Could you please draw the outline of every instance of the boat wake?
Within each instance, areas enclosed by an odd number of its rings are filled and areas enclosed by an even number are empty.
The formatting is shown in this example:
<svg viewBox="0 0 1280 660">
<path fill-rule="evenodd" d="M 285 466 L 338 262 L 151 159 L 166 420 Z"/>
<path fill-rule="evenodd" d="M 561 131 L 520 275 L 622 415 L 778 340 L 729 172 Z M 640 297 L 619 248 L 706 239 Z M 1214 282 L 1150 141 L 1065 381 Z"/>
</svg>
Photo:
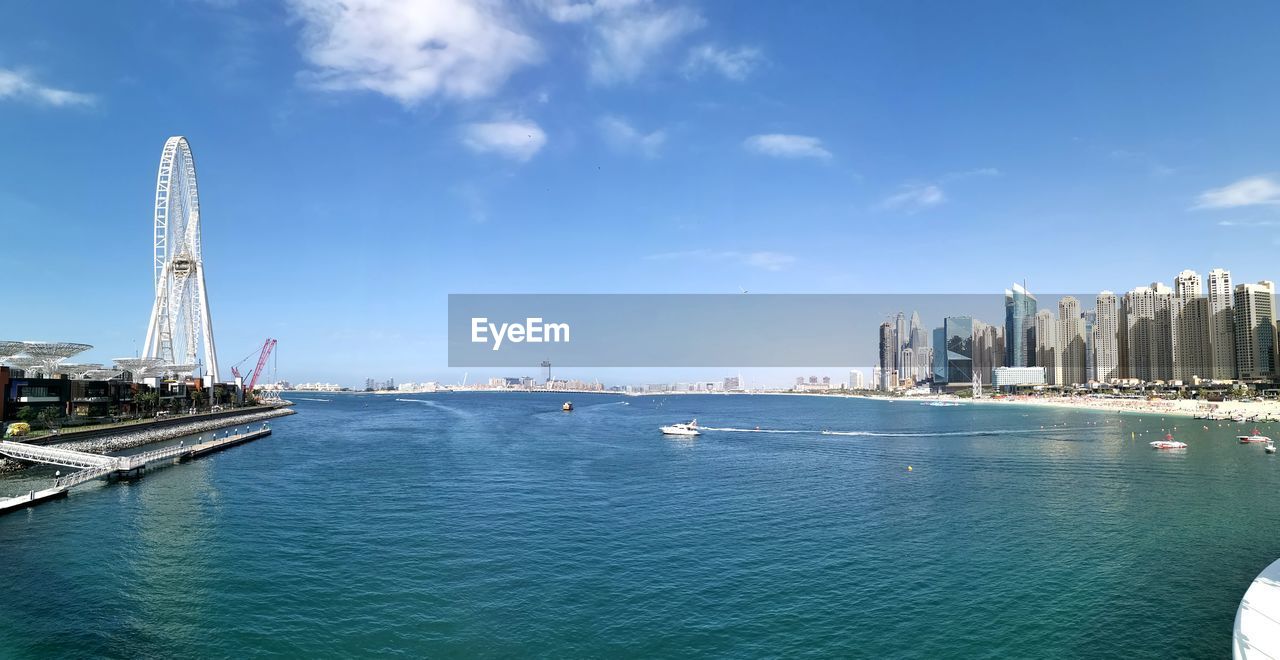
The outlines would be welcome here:
<svg viewBox="0 0 1280 660">
<path fill-rule="evenodd" d="M 312 401 L 325 402 L 329 402 L 332 400 L 328 399 L 317 398 L 297 397 L 295 395 L 294 399 L 299 400 Z"/>
<path fill-rule="evenodd" d="M 798 434 L 809 434 L 863 437 L 975 437 L 1034 434 L 1091 430 L 1097 430 L 1099 427 L 1046 427 L 1030 429 L 987 429 L 967 431 L 935 432 L 887 432 L 863 431 L 812 430 L 745 428 L 700 426 L 699 430 L 708 431 L 749 433 Z"/>
</svg>

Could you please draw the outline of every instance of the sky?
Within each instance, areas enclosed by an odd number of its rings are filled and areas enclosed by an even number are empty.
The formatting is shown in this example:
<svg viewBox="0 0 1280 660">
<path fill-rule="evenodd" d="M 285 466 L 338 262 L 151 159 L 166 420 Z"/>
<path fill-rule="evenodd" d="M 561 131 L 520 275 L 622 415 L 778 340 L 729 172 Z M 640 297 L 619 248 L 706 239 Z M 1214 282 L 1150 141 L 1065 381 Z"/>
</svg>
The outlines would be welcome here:
<svg viewBox="0 0 1280 660">
<path fill-rule="evenodd" d="M 0 338 L 82 341 L 96 346 L 83 359 L 105 361 L 140 350 L 153 295 L 150 249 L 155 172 L 166 137 L 187 135 L 195 155 L 201 194 L 204 260 L 223 372 L 275 336 L 281 379 L 362 384 L 365 377 L 455 382 L 464 370 L 447 368 L 445 317 L 449 293 L 998 293 L 1015 280 L 1037 291 L 1123 291 L 1193 269 L 1229 268 L 1238 282 L 1280 278 L 1280 38 L 1280 5 L 1266 2 L 1072 3 L 860 1 L 764 3 L 661 0 L 177 1 L 165 2 L 7 3 L 0 11 L 0 286 Z M 582 370 L 557 376 L 627 378 Z"/>
</svg>

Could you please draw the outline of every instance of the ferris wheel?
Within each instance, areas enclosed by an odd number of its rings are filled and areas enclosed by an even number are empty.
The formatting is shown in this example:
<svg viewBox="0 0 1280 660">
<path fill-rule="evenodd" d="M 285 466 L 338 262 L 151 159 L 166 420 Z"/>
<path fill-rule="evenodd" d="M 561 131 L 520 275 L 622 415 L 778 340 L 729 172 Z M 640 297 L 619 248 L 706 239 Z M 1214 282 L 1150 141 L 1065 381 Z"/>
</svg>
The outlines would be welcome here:
<svg viewBox="0 0 1280 660">
<path fill-rule="evenodd" d="M 185 137 L 176 136 L 168 139 L 164 146 L 157 175 L 154 215 L 153 254 L 155 297 L 143 350 L 143 357 L 163 360 L 165 365 L 176 365 L 189 372 L 204 364 L 206 375 L 218 382 L 217 358 L 201 253 L 200 207 L 194 162 L 190 147 Z M 203 350 L 203 362 L 199 358 Z"/>
</svg>

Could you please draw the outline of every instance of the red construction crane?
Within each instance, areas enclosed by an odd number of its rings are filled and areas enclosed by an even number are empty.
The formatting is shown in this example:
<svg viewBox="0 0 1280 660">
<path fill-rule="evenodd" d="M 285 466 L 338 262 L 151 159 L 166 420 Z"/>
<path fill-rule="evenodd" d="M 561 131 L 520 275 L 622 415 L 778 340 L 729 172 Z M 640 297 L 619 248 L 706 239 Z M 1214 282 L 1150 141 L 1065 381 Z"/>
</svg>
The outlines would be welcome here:
<svg viewBox="0 0 1280 660">
<path fill-rule="evenodd" d="M 249 382 L 246 387 L 246 392 L 252 392 L 256 382 L 262 373 L 268 359 L 277 342 L 272 338 L 268 338 L 264 343 L 260 353 L 259 359 Z M 238 368 L 239 364 L 230 368 L 234 377 L 242 378 Z M 242 364 L 250 358 L 252 353 L 239 363 Z"/>
<path fill-rule="evenodd" d="M 277 342 L 274 338 L 268 338 L 264 343 L 260 356 L 246 391 L 252 392 L 260 375 L 261 375 L 269 357 Z"/>
</svg>

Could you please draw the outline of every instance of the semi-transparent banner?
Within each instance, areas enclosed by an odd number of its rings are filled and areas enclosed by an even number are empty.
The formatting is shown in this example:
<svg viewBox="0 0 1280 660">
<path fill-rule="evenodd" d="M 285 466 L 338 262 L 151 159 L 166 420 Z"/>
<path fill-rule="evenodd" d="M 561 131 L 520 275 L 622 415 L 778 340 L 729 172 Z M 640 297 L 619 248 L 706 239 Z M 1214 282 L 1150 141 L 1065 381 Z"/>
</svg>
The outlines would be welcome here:
<svg viewBox="0 0 1280 660">
<path fill-rule="evenodd" d="M 564 367 L 824 367 L 879 364 L 883 332 L 896 353 L 907 347 L 935 349 L 950 342 L 967 353 L 964 341 L 978 333 L 983 341 L 1003 340 L 1006 328 L 1014 327 L 1014 350 L 1024 350 L 1037 311 L 1048 310 L 1057 324 L 1062 300 L 1067 317 L 1077 316 L 1083 326 L 1094 317 L 1097 295 L 1077 296 L 1041 295 L 1036 297 L 983 294 L 515 294 L 454 294 L 449 296 L 449 367 L 504 367 L 536 365 L 545 360 Z M 1104 319 L 1110 312 L 1110 299 L 1102 299 Z"/>
</svg>

